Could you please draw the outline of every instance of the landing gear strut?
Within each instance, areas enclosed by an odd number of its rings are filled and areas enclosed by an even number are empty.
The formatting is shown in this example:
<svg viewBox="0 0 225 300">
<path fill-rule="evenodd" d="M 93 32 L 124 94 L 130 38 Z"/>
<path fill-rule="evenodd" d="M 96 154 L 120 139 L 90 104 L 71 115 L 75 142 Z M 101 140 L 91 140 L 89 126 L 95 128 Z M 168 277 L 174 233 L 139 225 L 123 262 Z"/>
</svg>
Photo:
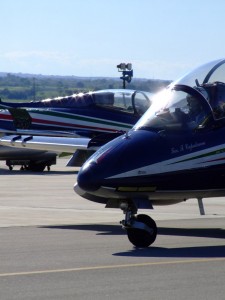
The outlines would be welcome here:
<svg viewBox="0 0 225 300">
<path fill-rule="evenodd" d="M 129 240 L 134 246 L 143 248 L 146 247 L 150 246 L 155 240 L 157 235 L 157 227 L 155 221 L 150 217 L 148 215 L 142 214 L 136 216 L 134 215 L 138 212 L 137 211 L 136 207 L 132 204 L 131 205 L 127 202 L 122 202 L 124 203 L 121 203 L 120 207 L 123 211 L 125 215 L 125 219 L 121 221 L 121 223 L 124 229 L 126 229 L 128 238 Z"/>
</svg>

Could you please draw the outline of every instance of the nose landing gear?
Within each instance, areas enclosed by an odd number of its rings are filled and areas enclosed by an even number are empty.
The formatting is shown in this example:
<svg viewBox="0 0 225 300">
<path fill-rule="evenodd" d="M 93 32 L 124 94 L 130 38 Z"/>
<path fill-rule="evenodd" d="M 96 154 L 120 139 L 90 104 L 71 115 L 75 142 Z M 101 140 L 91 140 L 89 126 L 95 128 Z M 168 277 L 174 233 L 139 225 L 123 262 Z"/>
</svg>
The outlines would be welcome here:
<svg viewBox="0 0 225 300">
<path fill-rule="evenodd" d="M 134 215 L 138 212 L 137 211 L 136 207 L 132 204 L 131 205 L 127 202 L 122 202 L 120 206 L 120 207 L 123 211 L 125 215 L 125 219 L 121 221 L 121 223 L 124 229 L 126 229 L 128 238 L 129 240 L 134 246 L 142 248 L 150 246 L 155 240 L 157 235 L 157 227 L 155 221 L 150 217 L 148 215 L 142 214 L 136 216 Z"/>
</svg>

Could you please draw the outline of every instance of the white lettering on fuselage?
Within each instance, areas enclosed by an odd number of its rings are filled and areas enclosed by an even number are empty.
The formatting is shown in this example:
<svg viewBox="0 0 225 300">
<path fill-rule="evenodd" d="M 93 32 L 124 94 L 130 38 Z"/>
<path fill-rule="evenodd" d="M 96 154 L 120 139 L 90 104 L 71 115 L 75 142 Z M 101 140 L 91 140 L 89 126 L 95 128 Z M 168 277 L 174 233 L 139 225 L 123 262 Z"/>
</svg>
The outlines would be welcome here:
<svg viewBox="0 0 225 300">
<path fill-rule="evenodd" d="M 207 143 L 203 142 L 200 142 L 202 143 L 194 142 L 196 143 L 186 144 L 181 144 L 180 146 L 171 148 L 171 154 L 174 154 L 182 152 L 188 150 L 188 151 L 192 151 L 193 149 L 198 148 L 205 145 Z"/>
</svg>

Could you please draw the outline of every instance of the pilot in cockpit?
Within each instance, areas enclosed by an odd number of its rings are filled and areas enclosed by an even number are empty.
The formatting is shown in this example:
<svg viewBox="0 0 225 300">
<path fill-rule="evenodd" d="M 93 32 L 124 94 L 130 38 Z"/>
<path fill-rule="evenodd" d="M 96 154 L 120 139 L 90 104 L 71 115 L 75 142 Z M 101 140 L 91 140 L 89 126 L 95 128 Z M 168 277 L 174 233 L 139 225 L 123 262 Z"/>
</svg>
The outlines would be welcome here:
<svg viewBox="0 0 225 300">
<path fill-rule="evenodd" d="M 196 122 L 199 126 L 204 121 L 206 117 L 206 113 L 202 105 L 198 99 L 193 96 L 189 94 L 187 96 L 187 103 L 189 110 L 188 114 L 190 119 L 190 120 Z"/>
</svg>

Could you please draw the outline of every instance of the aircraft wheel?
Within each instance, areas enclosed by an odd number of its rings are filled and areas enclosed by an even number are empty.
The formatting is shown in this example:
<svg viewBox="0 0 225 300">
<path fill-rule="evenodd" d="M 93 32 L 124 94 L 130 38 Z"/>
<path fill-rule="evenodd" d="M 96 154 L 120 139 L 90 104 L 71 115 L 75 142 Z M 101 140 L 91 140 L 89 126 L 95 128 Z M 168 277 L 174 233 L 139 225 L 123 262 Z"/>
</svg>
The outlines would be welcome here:
<svg viewBox="0 0 225 300">
<path fill-rule="evenodd" d="M 155 221 L 150 217 L 148 215 L 140 214 L 135 217 L 135 220 L 139 222 L 143 223 L 149 227 L 152 232 L 153 233 L 150 233 L 147 231 L 143 229 L 128 227 L 127 230 L 127 235 L 129 240 L 133 245 L 137 247 L 144 248 L 150 246 L 155 241 L 157 234 L 157 227 Z"/>
</svg>

